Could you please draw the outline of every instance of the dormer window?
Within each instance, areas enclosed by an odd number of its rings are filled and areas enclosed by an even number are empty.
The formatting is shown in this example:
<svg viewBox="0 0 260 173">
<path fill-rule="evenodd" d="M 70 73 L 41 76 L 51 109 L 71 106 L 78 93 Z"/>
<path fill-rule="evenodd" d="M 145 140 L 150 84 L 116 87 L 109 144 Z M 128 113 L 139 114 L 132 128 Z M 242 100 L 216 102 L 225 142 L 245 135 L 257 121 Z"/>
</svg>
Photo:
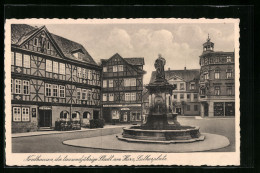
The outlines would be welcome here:
<svg viewBox="0 0 260 173">
<path fill-rule="evenodd" d="M 74 55 L 72 56 L 76 57 L 77 60 L 79 57 L 79 53 L 77 52 L 72 54 Z"/>
<path fill-rule="evenodd" d="M 34 38 L 33 43 L 34 46 L 38 46 L 38 38 Z"/>
</svg>

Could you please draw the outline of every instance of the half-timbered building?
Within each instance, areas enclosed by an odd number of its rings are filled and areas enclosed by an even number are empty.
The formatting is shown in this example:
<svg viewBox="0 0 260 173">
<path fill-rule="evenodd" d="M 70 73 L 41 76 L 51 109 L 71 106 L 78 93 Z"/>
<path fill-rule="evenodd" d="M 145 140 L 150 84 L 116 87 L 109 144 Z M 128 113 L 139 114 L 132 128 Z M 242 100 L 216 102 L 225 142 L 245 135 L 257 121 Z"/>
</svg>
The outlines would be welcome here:
<svg viewBox="0 0 260 173">
<path fill-rule="evenodd" d="M 116 54 L 111 57 L 112 58 L 100 60 L 103 68 L 102 85 L 102 95 L 103 113 L 103 117 L 106 122 L 124 122 L 126 123 L 141 122 L 142 116 L 142 102 L 143 80 L 143 75 L 146 73 L 143 69 L 144 62 L 144 58 L 122 58 L 119 54 Z"/>
<path fill-rule="evenodd" d="M 55 126 L 55 121 L 60 118 L 71 119 L 75 118 L 80 119 L 82 123 L 89 123 L 90 119 L 100 117 L 101 106 L 100 101 L 101 84 L 100 79 L 102 69 L 93 59 L 82 45 L 49 32 L 45 26 L 39 27 L 34 27 L 29 25 L 19 24 L 12 24 L 11 29 L 11 92 L 12 114 L 12 132 L 24 132 L 35 131 L 42 127 L 47 127 L 51 128 Z"/>
</svg>

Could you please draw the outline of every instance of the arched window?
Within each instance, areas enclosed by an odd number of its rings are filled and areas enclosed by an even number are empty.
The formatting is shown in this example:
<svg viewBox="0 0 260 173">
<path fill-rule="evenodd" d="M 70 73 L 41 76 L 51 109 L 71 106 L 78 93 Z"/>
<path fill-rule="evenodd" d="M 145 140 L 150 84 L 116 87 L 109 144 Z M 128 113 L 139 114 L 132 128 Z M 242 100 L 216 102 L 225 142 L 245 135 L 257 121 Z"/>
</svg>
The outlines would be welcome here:
<svg viewBox="0 0 260 173">
<path fill-rule="evenodd" d="M 80 119 L 80 113 L 76 111 L 77 112 L 73 112 L 72 115 L 72 119 Z"/>
<path fill-rule="evenodd" d="M 90 112 L 84 112 L 83 115 L 83 119 L 90 119 L 91 117 L 91 116 Z"/>
<path fill-rule="evenodd" d="M 65 110 L 66 111 L 61 111 L 60 114 L 60 118 L 63 119 L 69 119 L 69 112 Z"/>
<path fill-rule="evenodd" d="M 215 79 L 220 79 L 220 70 L 221 69 L 217 68 L 215 70 Z"/>
</svg>

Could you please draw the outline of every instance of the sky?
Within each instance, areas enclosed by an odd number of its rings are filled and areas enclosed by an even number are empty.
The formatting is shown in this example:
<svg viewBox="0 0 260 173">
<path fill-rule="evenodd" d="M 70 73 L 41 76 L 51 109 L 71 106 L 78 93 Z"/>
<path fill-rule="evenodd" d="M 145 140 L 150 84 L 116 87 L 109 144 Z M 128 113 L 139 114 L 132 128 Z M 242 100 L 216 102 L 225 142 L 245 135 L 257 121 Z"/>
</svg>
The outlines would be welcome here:
<svg viewBox="0 0 260 173">
<path fill-rule="evenodd" d="M 209 33 L 211 41 L 215 43 L 215 51 L 234 51 L 234 24 L 226 23 L 172 23 L 166 24 L 162 23 L 158 24 L 154 23 L 135 24 L 131 23 L 125 24 L 120 23 L 114 24 L 49 24 L 45 25 L 50 32 L 82 44 L 97 63 L 99 63 L 101 59 L 108 59 L 116 53 L 120 54 L 123 58 L 134 57 L 143 57 L 145 61 L 144 70 L 147 72 L 144 77 L 144 84 L 148 84 L 151 76 L 151 72 L 154 71 L 154 61 L 158 58 L 158 54 L 161 54 L 166 60 L 165 71 L 169 68 L 172 70 L 177 70 L 182 69 L 186 66 L 187 69 L 199 69 L 199 57 L 202 52 L 202 44 L 206 41 Z"/>
</svg>

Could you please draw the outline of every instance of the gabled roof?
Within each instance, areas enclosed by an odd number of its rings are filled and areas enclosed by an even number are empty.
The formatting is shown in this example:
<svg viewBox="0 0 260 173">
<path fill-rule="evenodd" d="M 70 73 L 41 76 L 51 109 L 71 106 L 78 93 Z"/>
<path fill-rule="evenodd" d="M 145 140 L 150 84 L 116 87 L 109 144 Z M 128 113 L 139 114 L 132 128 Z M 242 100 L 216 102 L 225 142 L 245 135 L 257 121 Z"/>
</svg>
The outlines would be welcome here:
<svg viewBox="0 0 260 173">
<path fill-rule="evenodd" d="M 62 37 L 55 34 L 51 33 L 46 29 L 46 31 L 54 42 L 59 48 L 65 57 L 68 58 L 73 59 L 77 61 L 82 61 L 90 64 L 97 65 L 96 63 L 84 47 L 80 44 Z M 14 44 L 18 46 L 20 45 L 35 34 L 37 32 L 38 32 L 44 28 L 46 27 L 44 26 L 43 26 L 39 28 L 33 27 L 29 25 L 23 24 L 12 24 L 11 27 L 11 34 L 12 44 Z M 71 54 L 73 53 L 78 50 L 83 53 L 83 57 L 82 60 L 77 59 Z"/>
<path fill-rule="evenodd" d="M 124 58 L 129 64 L 134 65 L 144 65 L 144 58 L 142 57 L 136 57 L 134 58 Z"/>
<path fill-rule="evenodd" d="M 171 70 L 165 71 L 165 76 L 166 80 L 168 80 L 174 77 L 175 76 L 176 76 L 182 79 L 187 82 L 195 80 L 198 80 L 200 77 L 200 70 L 198 69 L 190 69 L 192 70 L 187 69 L 185 70 Z M 154 82 L 156 77 L 156 71 L 153 71 L 151 76 L 150 83 Z"/>
</svg>

